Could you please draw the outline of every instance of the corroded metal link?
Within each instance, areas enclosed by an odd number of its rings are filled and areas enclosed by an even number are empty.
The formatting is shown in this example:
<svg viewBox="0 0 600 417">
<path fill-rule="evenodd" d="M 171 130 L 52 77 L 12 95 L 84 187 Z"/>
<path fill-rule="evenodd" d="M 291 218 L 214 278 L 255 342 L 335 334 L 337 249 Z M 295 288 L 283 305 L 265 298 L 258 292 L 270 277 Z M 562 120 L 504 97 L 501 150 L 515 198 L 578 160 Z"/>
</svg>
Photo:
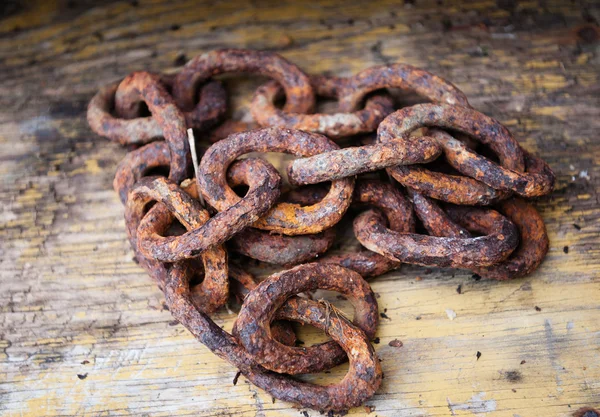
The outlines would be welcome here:
<svg viewBox="0 0 600 417">
<path fill-rule="evenodd" d="M 250 188 L 246 196 L 237 204 L 207 220 L 200 228 L 194 228 L 181 236 L 159 236 L 160 225 L 151 223 L 152 218 L 143 218 L 138 229 L 138 249 L 148 257 L 165 262 L 173 262 L 198 256 L 203 252 L 226 241 L 245 227 L 254 222 L 272 206 L 279 195 L 280 177 L 272 167 L 260 159 L 247 159 L 237 163 L 231 168 L 243 170 L 247 176 Z M 180 189 L 177 185 L 162 178 L 145 177 L 138 181 L 130 193 L 127 202 L 128 210 L 137 217 L 141 218 L 148 203 L 154 200 L 159 201 L 166 205 L 182 224 L 191 216 L 209 216 L 201 207 L 198 202 Z"/>
<path fill-rule="evenodd" d="M 285 110 L 289 112 L 307 113 L 313 109 L 315 102 L 314 93 L 307 75 L 302 72 L 298 67 L 277 54 L 271 52 L 234 49 L 223 49 L 209 52 L 194 58 L 186 64 L 176 78 L 173 90 L 175 99 L 182 109 L 189 110 L 193 106 L 195 93 L 198 85 L 206 81 L 213 76 L 226 73 L 254 73 L 271 77 L 281 84 L 286 92 L 286 99 Z"/>
<path fill-rule="evenodd" d="M 322 135 L 297 130 L 276 128 L 267 128 L 233 135 L 212 145 L 205 153 L 200 163 L 200 171 L 198 179 L 200 191 L 210 205 L 220 211 L 226 210 L 241 199 L 227 183 L 226 172 L 231 163 L 240 156 L 252 152 L 282 152 L 300 156 L 312 155 L 338 148 L 336 144 Z M 340 220 L 350 204 L 354 187 L 354 178 L 346 178 L 331 182 L 330 190 L 322 200 L 311 206 L 281 202 L 276 205 L 252 227 L 288 235 L 313 234 L 330 228 Z"/>
<path fill-rule="evenodd" d="M 277 309 L 281 307 L 287 299 L 301 292 L 319 289 L 337 291 L 348 297 L 355 307 L 355 315 L 354 324 L 365 332 L 360 331 L 362 340 L 365 334 L 369 339 L 374 336 L 378 321 L 378 308 L 374 294 L 368 284 L 355 272 L 338 266 L 312 263 L 303 265 L 272 275 L 247 296 L 233 328 L 233 333 L 255 360 L 263 366 L 278 373 L 297 374 L 322 371 L 338 364 L 345 359 L 344 352 L 336 340 L 308 347 L 299 348 L 284 346 L 270 337 L 270 322 L 276 315 Z M 282 307 L 283 315 L 277 318 L 289 318 L 305 300 L 296 299 L 296 308 Z M 333 307 L 328 305 L 330 318 L 342 315 Z"/>
<path fill-rule="evenodd" d="M 346 253 L 327 255 L 318 261 L 321 263 L 335 264 L 352 270 L 358 273 L 364 278 L 373 278 L 399 268 L 401 263 L 387 258 L 377 253 L 367 250 L 362 250 L 358 252 Z"/>
<path fill-rule="evenodd" d="M 382 214 L 374 210 L 369 210 L 360 214 L 354 221 L 354 231 L 361 244 L 371 250 L 399 262 L 428 266 L 469 268 L 475 266 L 488 266 L 502 261 L 508 257 L 518 244 L 518 233 L 516 228 L 507 218 L 492 210 L 478 213 L 473 220 L 487 227 L 488 235 L 474 238 L 451 238 L 430 236 L 410 233 L 400 233 L 392 231 L 385 226 L 385 221 Z"/>
<path fill-rule="evenodd" d="M 124 79 L 116 84 L 117 86 L 112 102 L 112 110 L 117 117 L 124 119 L 134 119 L 139 118 L 142 113 L 144 101 L 133 87 L 130 82 Z M 175 77 L 175 74 L 150 73 L 153 75 L 157 76 L 162 84 L 172 97 L 172 88 Z"/>
<path fill-rule="evenodd" d="M 330 188 L 330 183 L 326 183 L 322 184 L 318 184 L 294 188 L 288 191 L 281 197 L 281 201 L 295 204 L 299 204 L 303 206 L 308 206 L 312 205 L 326 197 Z"/>
<path fill-rule="evenodd" d="M 114 112 L 120 119 L 113 120 L 109 118 L 105 119 L 112 124 L 113 128 L 109 133 L 120 142 L 127 141 L 131 144 L 131 138 L 122 135 L 129 132 L 118 130 L 123 126 L 127 126 L 127 119 L 141 120 L 147 122 L 136 133 L 134 139 L 145 138 L 149 140 L 162 136 L 162 130 L 155 119 L 151 117 L 140 117 L 142 100 L 138 92 L 132 85 L 130 79 L 126 78 L 119 84 L 114 96 Z M 216 125 L 225 114 L 227 109 L 227 94 L 222 84 L 217 81 L 211 81 L 201 87 L 198 102 L 192 111 L 183 112 L 187 127 L 202 130 L 208 129 Z M 164 86 L 171 91 L 176 76 L 163 74 L 160 79 Z"/>
<path fill-rule="evenodd" d="M 168 168 L 170 163 L 170 153 L 168 144 L 165 142 L 154 142 L 129 153 L 125 157 L 118 166 L 113 183 L 114 189 L 118 194 L 121 201 L 125 206 L 129 191 L 138 180 L 150 170 L 158 168 Z M 159 287 L 163 289 L 167 274 L 167 269 L 163 263 L 147 258 L 139 252 L 137 244 L 137 229 L 141 220 L 141 216 L 134 216 L 130 213 L 128 213 L 126 208 L 125 218 L 129 241 L 134 252 L 136 260 L 142 268 L 146 270 Z"/>
<path fill-rule="evenodd" d="M 525 276 L 537 269 L 549 249 L 549 241 L 543 220 L 535 208 L 521 198 L 515 197 L 498 203 L 498 208 L 517 228 L 520 236 L 518 248 L 505 260 L 490 266 L 468 268 L 480 275 L 486 277 L 499 280 L 505 280 Z M 450 206 L 444 211 L 433 201 L 417 193 L 413 193 L 412 197 L 416 213 L 429 233 L 435 236 L 446 237 L 472 237 L 467 228 L 481 232 L 483 232 L 467 213 L 472 212 L 473 208 L 458 206 Z"/>
<path fill-rule="evenodd" d="M 397 137 L 407 136 L 417 129 L 423 127 L 436 127 L 455 130 L 471 137 L 487 145 L 497 154 L 501 164 L 507 169 L 517 172 L 523 172 L 525 168 L 525 157 L 522 149 L 507 129 L 498 122 L 474 110 L 465 107 L 431 104 L 421 104 L 400 110 L 387 117 L 381 124 L 378 130 L 378 139 L 382 142 L 395 141 Z M 506 193 L 499 192 L 479 182 L 461 177 L 432 172 L 422 167 L 397 166 L 388 168 L 388 173 L 405 186 L 413 188 L 420 192 L 439 199 L 445 199 L 460 204 L 486 204 L 506 197 Z M 434 138 L 427 138 L 434 143 L 438 141 Z"/>
<path fill-rule="evenodd" d="M 146 146 L 128 154 L 119 165 L 117 171 L 113 184 L 114 189 L 118 194 L 123 204 L 126 203 L 128 193 L 136 181 L 146 172 L 145 161 L 147 155 L 150 161 L 149 166 L 163 166 L 163 161 L 167 167 L 170 160 L 168 146 L 165 142 L 160 143 L 158 142 Z M 162 291 L 167 278 L 167 269 L 164 263 L 147 258 L 140 253 L 137 246 L 137 229 L 141 220 L 142 216 L 135 216 L 128 212 L 126 206 L 125 211 L 125 223 L 129 241 L 134 253 L 134 259 L 150 276 Z"/>
<path fill-rule="evenodd" d="M 506 280 L 525 276 L 536 270 L 549 250 L 549 241 L 543 220 L 534 206 L 519 198 L 513 198 L 499 203 L 498 208 L 504 214 L 517 226 L 520 234 L 520 243 L 516 250 L 505 261 L 486 267 L 472 268 L 472 270 L 482 276 L 498 280 Z M 464 222 L 463 207 L 448 207 L 449 217 L 456 222 Z"/>
<path fill-rule="evenodd" d="M 241 303 L 249 292 L 255 288 L 258 284 L 254 276 L 242 268 L 240 265 L 230 262 L 229 265 L 230 288 L 231 292 Z M 272 322 L 271 329 L 273 338 L 283 344 L 289 346 L 294 346 L 296 341 L 296 336 L 289 322 L 281 320 L 276 320 Z M 191 287 L 191 294 L 196 307 L 203 311 L 195 298 L 197 287 Z"/>
<path fill-rule="evenodd" d="M 116 91 L 118 87 L 118 83 L 103 87 L 96 93 L 88 105 L 87 112 L 87 120 L 90 127 L 93 131 L 99 135 L 107 138 L 122 145 L 139 144 L 143 144 L 160 139 L 163 135 L 162 129 L 158 126 L 153 126 L 153 129 L 148 129 L 148 124 L 151 119 L 150 117 L 132 119 L 128 120 L 113 116 L 112 112 L 114 105 L 114 99 Z"/>
<path fill-rule="evenodd" d="M 113 189 L 117 192 L 122 203 L 126 204 L 128 193 L 135 183 L 147 173 L 153 169 L 164 168 L 168 170 L 170 163 L 170 151 L 167 142 L 154 142 L 128 153 L 118 165 L 113 183 Z"/>
<path fill-rule="evenodd" d="M 394 179 L 409 189 L 414 190 L 436 199 L 449 202 L 456 204 L 475 205 L 488 205 L 508 197 L 509 193 L 497 190 L 483 183 L 472 178 L 456 175 L 448 174 L 432 171 L 423 166 L 414 165 L 412 166 L 395 166 L 389 170 Z"/>
<path fill-rule="evenodd" d="M 229 296 L 229 282 L 227 264 L 227 253 L 221 245 L 216 245 L 201 253 L 200 257 L 204 272 L 204 280 L 194 290 L 194 302 L 203 312 L 210 314 L 226 304 Z M 170 210 L 174 207 L 167 207 L 164 203 L 154 205 L 143 218 L 138 229 L 138 244 L 144 244 L 144 236 L 149 228 L 155 235 L 164 236 L 173 223 L 175 216 Z M 208 221 L 208 213 L 204 210 L 195 207 L 191 210 L 178 211 L 180 223 L 189 231 L 200 228 Z M 150 254 L 140 248 L 140 252 L 147 257 L 153 259 Z M 178 209 L 186 203 L 177 203 Z"/>
<path fill-rule="evenodd" d="M 465 238 L 471 238 L 472 236 L 468 230 L 456 223 L 450 220 L 447 213 L 433 200 L 411 189 L 407 189 L 409 195 L 412 200 L 414 211 L 421 222 L 430 235 L 440 237 Z"/>
<path fill-rule="evenodd" d="M 353 197 L 353 205 L 358 206 L 372 206 L 382 211 L 386 217 L 389 224 L 389 228 L 400 233 L 412 233 L 415 228 L 415 217 L 411 205 L 404 196 L 393 184 L 375 180 L 361 180 L 356 183 L 355 191 Z"/>
<path fill-rule="evenodd" d="M 451 166 L 463 174 L 476 179 L 489 186 L 499 190 L 512 191 L 524 197 L 536 197 L 548 194 L 552 191 L 554 183 L 554 174 L 544 161 L 524 151 L 527 172 L 518 172 L 505 168 L 484 157 L 477 154 L 468 148 L 465 144 L 443 131 L 436 129 L 431 129 L 429 134 L 437 140 L 444 150 L 445 157 Z"/>
<path fill-rule="evenodd" d="M 315 90 L 316 94 L 322 97 L 334 98 L 338 98 L 340 94 L 341 88 L 346 82 L 348 78 L 344 77 L 338 77 L 329 75 L 319 74 L 310 75 L 311 84 Z"/>
<path fill-rule="evenodd" d="M 501 164 L 505 167 L 522 173 L 525 167 L 524 156 L 521 148 L 510 132 L 499 122 L 475 110 L 464 107 L 441 104 L 418 104 L 394 112 L 381 123 L 378 129 L 378 140 L 384 143 L 408 136 L 414 131 L 422 127 L 435 127 L 454 130 L 467 135 L 490 147 L 497 155 Z"/>
<path fill-rule="evenodd" d="M 375 393 L 381 382 L 382 374 L 378 358 L 363 333 L 342 317 L 330 314 L 323 304 L 305 300 L 305 307 L 296 311 L 297 319 L 325 330 L 334 340 L 340 343 L 348 354 L 350 359 L 350 370 L 340 383 L 326 386 L 321 386 L 296 380 L 287 376 L 270 372 L 255 362 L 251 355 L 229 334 L 216 324 L 205 314 L 195 308 L 190 296 L 189 283 L 190 275 L 183 265 L 177 263 L 169 272 L 165 293 L 167 304 L 174 317 L 182 324 L 202 343 L 218 356 L 228 361 L 239 369 L 242 374 L 251 382 L 279 400 L 293 402 L 301 406 L 323 411 L 343 411 L 361 404 Z"/>
<path fill-rule="evenodd" d="M 273 126 L 297 129 L 323 134 L 331 138 L 341 138 L 353 135 L 375 131 L 381 121 L 394 110 L 392 98 L 387 95 L 377 95 L 368 99 L 363 109 L 348 113 L 338 112 L 331 114 L 320 113 L 316 114 L 289 113 L 277 108 L 274 103 L 283 95 L 283 90 L 277 82 L 272 81 L 259 87 L 256 91 L 253 99 L 251 108 L 253 116 L 261 126 Z M 335 83 L 341 86 L 345 83 L 345 79 L 336 77 L 319 77 L 315 79 L 311 79 L 313 87 L 319 96 L 331 98 L 337 98 L 337 96 L 327 93 L 338 91 L 340 87 L 334 87 Z"/>
<path fill-rule="evenodd" d="M 227 246 L 233 251 L 263 262 L 285 266 L 293 266 L 313 259 L 326 251 L 331 247 L 335 240 L 336 233 L 333 227 L 320 233 L 294 236 L 278 235 L 252 228 L 246 228 L 236 235 Z"/>
<path fill-rule="evenodd" d="M 248 227 L 240 232 L 230 240 L 228 247 L 236 252 L 257 260 L 277 265 L 292 266 L 306 262 L 327 251 L 332 245 L 336 237 L 335 227 L 316 234 L 289 236 L 271 233 L 266 231 Z M 301 188 L 293 191 L 293 195 L 286 194 L 284 202 L 306 205 L 312 205 L 321 200 L 326 195 L 321 193 L 315 194 L 312 189 Z M 244 180 L 232 170 L 228 170 L 228 184 L 232 187 L 245 185 Z"/>
<path fill-rule="evenodd" d="M 145 102 L 162 131 L 164 137 L 169 145 L 171 158 L 169 178 L 176 182 L 182 181 L 187 175 L 189 167 L 189 146 L 186 131 L 185 117 L 176 105 L 157 75 L 146 72 L 134 72 L 124 79 L 130 84 L 131 89 L 135 90 Z M 94 101 L 93 99 L 88 108 L 88 121 L 93 128 L 99 122 L 95 119 L 93 111 L 90 119 L 90 107 Z M 130 132 L 131 136 L 135 136 L 135 132 Z M 101 91 L 102 94 L 107 94 Z"/>
<path fill-rule="evenodd" d="M 401 233 L 413 233 L 415 229 L 415 218 L 411 205 L 398 189 L 391 184 L 373 180 L 361 180 L 356 183 L 353 200 L 353 205 L 367 205 L 379 209 L 385 216 L 391 230 Z M 365 278 L 371 278 L 400 267 L 401 263 L 389 259 L 379 254 L 366 249 L 359 252 L 347 253 L 326 256 L 318 262 L 337 264 L 355 271 Z"/>
<path fill-rule="evenodd" d="M 170 162 L 170 153 L 168 144 L 165 142 L 154 142 L 128 153 L 118 166 L 113 183 L 113 187 L 119 196 L 121 201 L 125 206 L 129 192 L 136 182 L 149 171 L 159 168 L 164 168 L 168 169 Z M 128 235 L 131 246 L 135 254 L 135 259 L 143 269 L 145 269 L 161 289 L 163 289 L 167 274 L 167 269 L 164 263 L 146 257 L 138 250 L 137 239 L 137 230 L 142 217 L 128 211 L 126 206 L 125 218 Z M 159 202 L 155 207 L 163 205 Z"/>
<path fill-rule="evenodd" d="M 362 173 L 374 171 L 402 164 L 413 164 L 430 162 L 439 156 L 441 152 L 440 147 L 429 138 L 407 136 L 398 140 L 372 145 L 345 148 L 295 160 L 288 166 L 288 177 L 291 184 L 298 185 L 303 185 L 342 179 Z"/>
<path fill-rule="evenodd" d="M 350 112 L 358 108 L 366 95 L 371 92 L 385 88 L 398 88 L 403 90 L 412 91 L 431 101 L 469 107 L 469 103 L 464 93 L 455 86 L 442 78 L 426 71 L 406 64 L 390 64 L 392 65 L 377 66 L 366 69 L 349 78 L 345 84 L 338 93 L 341 111 Z"/>
</svg>

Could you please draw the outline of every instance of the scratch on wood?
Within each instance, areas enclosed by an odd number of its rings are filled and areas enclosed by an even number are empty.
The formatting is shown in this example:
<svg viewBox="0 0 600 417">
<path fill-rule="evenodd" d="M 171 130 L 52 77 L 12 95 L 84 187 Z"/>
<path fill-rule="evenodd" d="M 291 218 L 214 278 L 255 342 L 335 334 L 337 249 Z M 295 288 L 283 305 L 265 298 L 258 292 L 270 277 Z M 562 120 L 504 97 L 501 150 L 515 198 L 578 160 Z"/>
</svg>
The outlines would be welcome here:
<svg viewBox="0 0 600 417">
<path fill-rule="evenodd" d="M 551 365 L 555 372 L 556 389 L 559 394 L 563 392 L 561 375 L 566 371 L 559 362 L 559 358 L 558 349 L 556 345 L 556 341 L 553 332 L 553 328 L 550 319 L 546 319 L 544 323 L 545 333 L 545 340 L 549 358 L 551 362 Z"/>
</svg>

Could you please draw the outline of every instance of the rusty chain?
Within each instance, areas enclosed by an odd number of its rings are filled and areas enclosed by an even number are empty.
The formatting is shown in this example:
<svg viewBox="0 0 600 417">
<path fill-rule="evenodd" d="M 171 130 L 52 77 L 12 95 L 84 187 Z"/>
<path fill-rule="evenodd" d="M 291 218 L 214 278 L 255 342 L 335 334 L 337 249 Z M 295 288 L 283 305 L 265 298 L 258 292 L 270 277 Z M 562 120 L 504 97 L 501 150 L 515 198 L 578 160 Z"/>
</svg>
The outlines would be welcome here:
<svg viewBox="0 0 600 417">
<path fill-rule="evenodd" d="M 171 314 L 210 350 L 239 369 L 247 379 L 276 398 L 321 411 L 343 411 L 363 403 L 376 392 L 383 376 L 380 362 L 370 342 L 375 335 L 379 316 L 376 298 L 365 278 L 373 278 L 408 263 L 433 267 L 465 268 L 490 279 L 504 280 L 524 276 L 538 268 L 550 246 L 542 218 L 526 199 L 550 194 L 555 178 L 547 163 L 523 149 L 504 125 L 470 107 L 466 96 L 453 84 L 424 70 L 400 63 L 370 68 L 350 77 L 310 75 L 275 53 L 224 48 L 191 59 L 178 74 L 133 73 L 120 82 L 100 89 L 89 104 L 87 118 L 93 131 L 121 144 L 136 147 L 119 163 L 113 186 L 125 208 L 126 231 L 137 260 L 163 290 Z M 250 110 L 256 122 L 222 120 L 227 111 L 227 93 L 215 76 L 227 73 L 253 73 L 273 78 L 255 91 Z M 293 379 L 289 375 L 324 371 L 348 359 L 349 373 L 337 384 L 322 386 Z M 327 301 L 314 301 L 298 295 L 318 289 L 335 291 L 350 299 L 356 310 L 353 322 Z M 298 347 L 290 321 L 312 325 L 324 331 L 333 340 L 309 347 Z M 231 294 L 242 303 L 231 335 L 213 322 L 209 315 L 227 304 Z M 250 259 L 290 267 L 258 283 L 244 265 Z M 291 189 L 271 164 L 255 155 L 270 152 L 287 153 L 297 157 L 286 166 Z M 212 144 L 203 154 L 194 176 L 187 129 L 194 129 L 200 138 Z M 396 109 L 389 87 L 418 94 L 429 103 Z M 335 250 L 348 228 L 364 248 L 358 251 Z M 337 113 L 312 113 L 318 96 L 337 101 Z M 285 105 L 280 109 L 277 101 L 285 97 Z"/>
</svg>

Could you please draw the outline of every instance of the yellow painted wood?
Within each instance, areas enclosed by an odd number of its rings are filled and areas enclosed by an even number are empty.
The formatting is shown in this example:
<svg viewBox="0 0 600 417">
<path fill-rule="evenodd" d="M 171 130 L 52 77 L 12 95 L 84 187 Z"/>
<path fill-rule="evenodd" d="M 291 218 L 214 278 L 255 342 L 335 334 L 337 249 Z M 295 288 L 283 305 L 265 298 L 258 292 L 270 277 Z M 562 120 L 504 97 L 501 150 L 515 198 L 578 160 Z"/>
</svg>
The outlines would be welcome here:
<svg viewBox="0 0 600 417">
<path fill-rule="evenodd" d="M 583 406 L 600 406 L 600 231 L 598 194 L 600 151 L 599 73 L 598 2 L 528 1 L 344 1 L 213 2 L 141 0 L 137 2 L 31 2 L 4 6 L 0 30 L 0 415 L 5 416 L 281 416 L 319 415 L 273 399 L 241 378 L 235 387 L 232 383 L 236 370 L 207 351 L 164 309 L 162 296 L 132 259 L 122 220 L 123 210 L 111 186 L 114 169 L 126 150 L 92 134 L 85 121 L 85 106 L 98 87 L 136 70 L 175 71 L 176 60 L 219 47 L 246 47 L 276 50 L 309 72 L 348 75 L 375 64 L 402 62 L 420 66 L 447 78 L 465 91 L 474 107 L 504 122 L 527 149 L 545 158 L 558 175 L 557 191 L 536 203 L 547 224 L 552 248 L 540 269 L 529 277 L 511 282 L 475 281 L 468 272 L 407 266 L 372 281 L 384 317 L 379 328 L 377 349 L 386 376 L 380 389 L 364 408 L 351 409 L 350 415 L 391 416 L 569 416 Z M 247 104 L 260 79 L 241 80 L 227 78 L 236 118 L 247 117 Z M 305 379 L 330 384 L 344 376 L 345 366 Z M 317 331 L 302 327 L 299 337 L 307 343 L 323 339 Z M 236 315 L 221 311 L 214 317 L 229 330 Z M 348 312 L 348 306 L 326 293 L 331 301 Z M 260 267 L 256 272 L 263 278 L 273 270 Z M 387 345 L 396 338 L 404 344 L 400 349 Z M 451 321 L 447 309 L 457 314 Z"/>
</svg>

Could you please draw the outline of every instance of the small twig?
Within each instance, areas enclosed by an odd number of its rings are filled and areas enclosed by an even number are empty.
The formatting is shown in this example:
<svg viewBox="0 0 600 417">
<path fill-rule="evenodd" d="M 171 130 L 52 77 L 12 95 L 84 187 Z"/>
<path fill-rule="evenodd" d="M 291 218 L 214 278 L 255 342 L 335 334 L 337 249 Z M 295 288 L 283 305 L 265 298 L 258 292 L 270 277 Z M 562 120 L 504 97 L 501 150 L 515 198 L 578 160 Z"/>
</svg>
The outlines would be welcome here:
<svg viewBox="0 0 600 417">
<path fill-rule="evenodd" d="M 317 301 L 319 302 L 319 303 L 324 305 L 325 306 L 326 314 L 325 312 L 326 319 L 326 323 L 325 324 L 327 329 L 331 328 L 330 327 L 330 318 L 331 304 L 327 301 L 323 299 L 321 299 Z"/>
<path fill-rule="evenodd" d="M 323 299 L 319 299 L 318 301 L 319 303 L 324 305 L 326 310 L 326 320 L 325 326 L 326 324 L 326 329 L 331 330 L 331 324 L 330 317 L 332 310 L 339 321 L 343 318 L 349 321 L 347 317 L 338 309 L 328 301 Z"/>
<path fill-rule="evenodd" d="M 202 206 L 206 208 L 205 202 L 199 188 L 198 183 L 198 172 L 199 170 L 198 165 L 198 161 L 193 131 L 190 127 L 187 131 L 188 138 L 193 165 L 195 178 L 196 178 L 196 185 L 198 193 L 198 198 Z"/>
</svg>

